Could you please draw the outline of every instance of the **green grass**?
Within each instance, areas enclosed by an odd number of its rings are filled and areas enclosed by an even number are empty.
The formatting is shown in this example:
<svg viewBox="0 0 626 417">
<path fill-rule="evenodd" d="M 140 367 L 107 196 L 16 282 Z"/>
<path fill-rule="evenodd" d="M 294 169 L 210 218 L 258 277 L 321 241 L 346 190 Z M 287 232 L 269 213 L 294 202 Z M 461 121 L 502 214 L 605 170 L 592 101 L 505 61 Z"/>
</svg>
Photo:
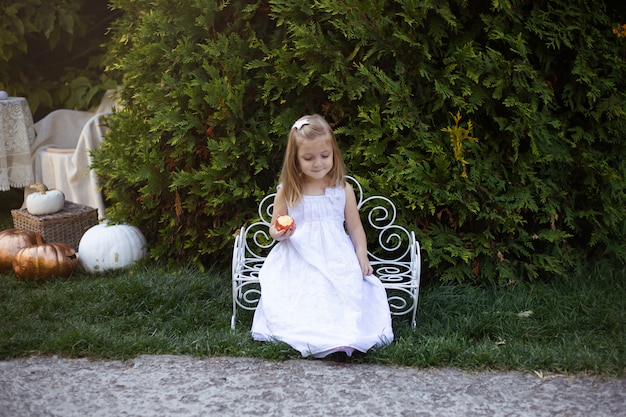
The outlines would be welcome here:
<svg viewBox="0 0 626 417">
<path fill-rule="evenodd" d="M 79 272 L 69 279 L 38 283 L 17 281 L 12 273 L 0 274 L 0 360 L 36 354 L 55 354 L 64 356 L 125 359 L 141 354 L 184 354 L 202 357 L 220 355 L 256 357 L 279 360 L 301 357 L 285 344 L 256 343 L 248 334 L 252 313 L 240 314 L 237 330 L 230 332 L 231 296 L 229 271 L 215 270 L 201 272 L 193 268 L 167 268 L 156 265 L 143 265 L 130 270 L 95 275 Z M 351 361 L 423 367 L 452 366 L 469 370 L 490 369 L 626 376 L 626 271 L 617 268 L 586 266 L 568 280 L 487 288 L 465 285 L 435 285 L 423 289 L 420 298 L 417 329 L 413 330 L 406 318 L 394 318 L 395 341 L 388 347 L 359 356 Z M 21 189 L 0 193 L 0 229 L 13 227 L 9 210 L 21 204 Z"/>
<path fill-rule="evenodd" d="M 17 281 L 11 273 L 0 276 L 0 360 L 35 354 L 55 354 L 64 356 L 125 359 L 141 354 L 184 354 L 202 357 L 220 355 L 256 357 L 280 360 L 299 357 L 298 353 L 283 344 L 256 343 L 248 335 L 252 315 L 248 313 L 240 316 L 237 331 L 230 331 L 231 300 L 229 275 L 227 271 L 212 270 L 201 272 L 193 268 L 166 268 L 155 265 L 144 265 L 125 271 L 95 275 L 80 272 L 69 279 L 38 283 Z M 565 281 L 514 285 L 502 288 L 482 288 L 464 285 L 434 286 L 423 290 L 420 299 L 417 330 L 412 330 L 406 318 L 394 318 L 395 342 L 388 347 L 360 356 L 352 361 L 422 367 L 452 366 L 470 370 L 483 369 L 515 370 L 624 376 L 626 372 L 626 272 L 622 270 L 589 268 Z"/>
</svg>

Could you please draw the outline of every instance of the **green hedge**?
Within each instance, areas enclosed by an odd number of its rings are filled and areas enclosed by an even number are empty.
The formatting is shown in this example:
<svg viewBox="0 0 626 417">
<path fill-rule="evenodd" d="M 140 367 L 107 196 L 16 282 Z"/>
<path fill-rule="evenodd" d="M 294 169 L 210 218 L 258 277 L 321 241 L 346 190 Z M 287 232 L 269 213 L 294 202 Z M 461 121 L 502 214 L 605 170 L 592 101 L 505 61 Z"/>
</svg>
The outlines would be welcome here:
<svg viewBox="0 0 626 417">
<path fill-rule="evenodd" d="M 256 216 L 256 202 L 276 185 L 289 126 L 302 113 L 319 112 L 335 127 L 350 173 L 362 178 L 365 188 L 391 196 L 401 209 L 400 220 L 419 234 L 427 273 L 441 281 L 505 282 L 567 276 L 584 259 L 624 263 L 625 258 L 626 182 L 625 164 L 626 40 L 612 31 L 620 23 L 611 4 L 594 1 L 323 1 L 279 0 L 264 2 L 192 0 L 183 6 L 167 0 L 111 2 L 125 13 L 114 25 L 109 53 L 117 58 L 111 68 L 124 74 L 124 110 L 109 118 L 112 131 L 94 158 L 110 207 L 110 218 L 136 224 L 147 234 L 153 259 L 204 264 L 229 263 L 233 232 Z"/>
</svg>

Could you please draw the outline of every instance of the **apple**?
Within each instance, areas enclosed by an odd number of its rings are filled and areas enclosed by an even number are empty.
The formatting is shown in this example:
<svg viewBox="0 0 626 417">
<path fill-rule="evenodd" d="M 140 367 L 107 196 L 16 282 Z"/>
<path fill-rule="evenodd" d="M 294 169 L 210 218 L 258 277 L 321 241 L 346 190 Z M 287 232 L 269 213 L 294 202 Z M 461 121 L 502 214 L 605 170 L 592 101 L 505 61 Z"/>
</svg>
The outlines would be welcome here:
<svg viewBox="0 0 626 417">
<path fill-rule="evenodd" d="M 275 226 L 277 231 L 281 231 L 293 228 L 295 227 L 295 222 L 293 218 L 291 216 L 287 215 L 280 215 L 276 220 Z"/>
</svg>

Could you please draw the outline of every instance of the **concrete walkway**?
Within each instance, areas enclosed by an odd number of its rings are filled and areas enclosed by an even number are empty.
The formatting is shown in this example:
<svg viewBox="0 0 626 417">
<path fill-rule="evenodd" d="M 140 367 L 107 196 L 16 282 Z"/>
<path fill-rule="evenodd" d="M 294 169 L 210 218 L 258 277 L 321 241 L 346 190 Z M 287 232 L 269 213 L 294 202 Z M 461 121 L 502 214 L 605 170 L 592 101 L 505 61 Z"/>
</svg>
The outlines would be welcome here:
<svg viewBox="0 0 626 417">
<path fill-rule="evenodd" d="M 0 362 L 0 417 L 15 417 L 57 416 L 61 417 L 136 416 L 156 417 L 173 416 L 395 416 L 488 416 L 603 417 L 626 416 L 626 379 L 583 377 L 510 372 L 465 373 L 454 369 L 434 369 L 430 370 L 335 362 L 324 360 L 295 360 L 275 362 L 256 359 L 223 357 L 200 359 L 183 356 L 160 356 L 146 355 L 127 361 L 97 361 L 37 356 L 23 359 Z"/>
</svg>

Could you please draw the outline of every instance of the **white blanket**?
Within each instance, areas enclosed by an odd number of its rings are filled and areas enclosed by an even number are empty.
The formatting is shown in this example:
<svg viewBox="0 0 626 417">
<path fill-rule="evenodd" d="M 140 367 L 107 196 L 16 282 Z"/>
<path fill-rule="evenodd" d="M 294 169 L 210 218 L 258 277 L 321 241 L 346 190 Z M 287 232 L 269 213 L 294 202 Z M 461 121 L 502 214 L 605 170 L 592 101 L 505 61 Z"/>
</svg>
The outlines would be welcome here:
<svg viewBox="0 0 626 417">
<path fill-rule="evenodd" d="M 97 148 L 104 138 L 106 131 L 106 127 L 102 125 L 103 117 L 110 113 L 114 104 L 111 93 L 107 92 L 101 105 L 93 112 L 60 109 L 53 111 L 35 124 L 36 138 L 31 147 L 32 163 L 35 178 L 35 182 L 41 182 L 51 189 L 61 190 L 65 194 L 66 200 L 98 209 L 99 218 L 103 219 L 105 215 L 105 207 L 103 198 L 99 188 L 98 180 L 94 171 L 90 169 L 91 161 L 91 152 Z M 24 200 L 33 190 L 26 188 Z"/>
</svg>

